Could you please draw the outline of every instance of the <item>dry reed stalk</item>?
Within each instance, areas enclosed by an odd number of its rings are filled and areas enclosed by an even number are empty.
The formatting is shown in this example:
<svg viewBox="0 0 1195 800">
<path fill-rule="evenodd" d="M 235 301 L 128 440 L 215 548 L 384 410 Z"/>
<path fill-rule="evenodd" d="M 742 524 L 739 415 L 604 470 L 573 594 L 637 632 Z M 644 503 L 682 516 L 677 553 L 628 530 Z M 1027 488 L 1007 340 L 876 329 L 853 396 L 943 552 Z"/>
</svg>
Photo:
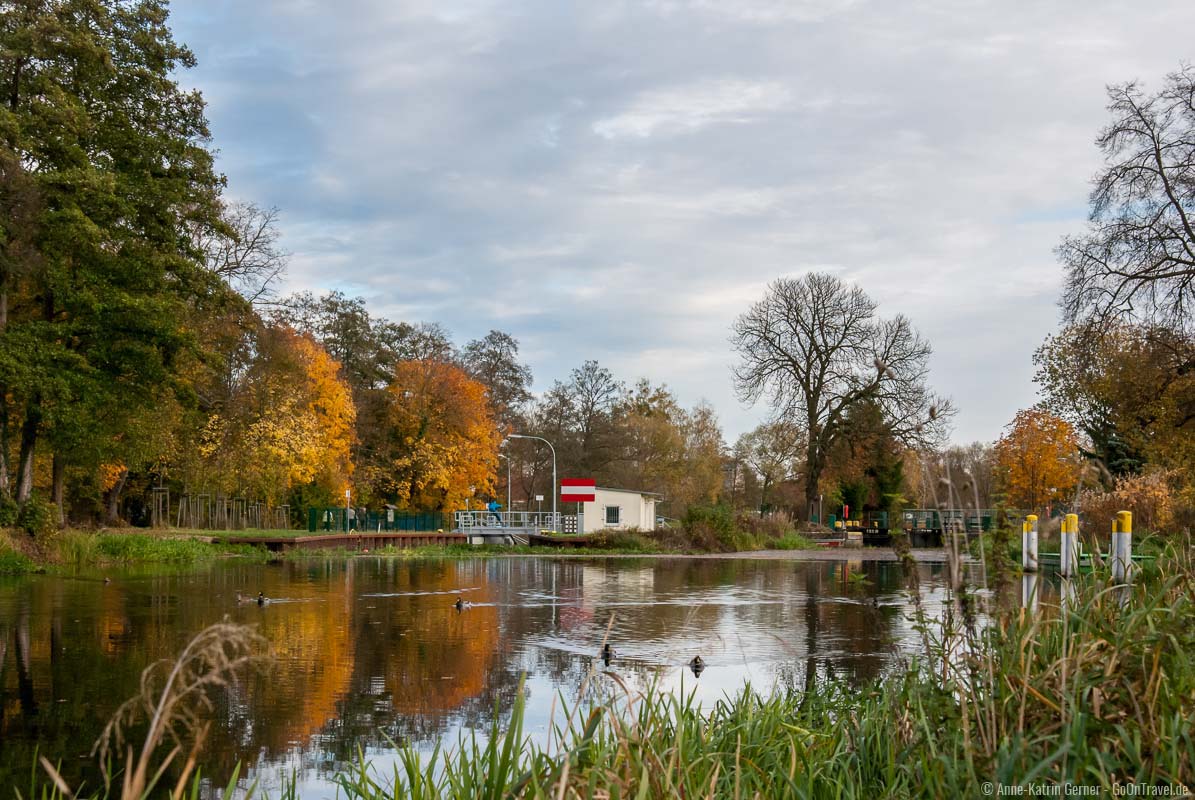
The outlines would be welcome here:
<svg viewBox="0 0 1195 800">
<path fill-rule="evenodd" d="M 120 706 L 110 719 L 92 750 L 106 766 L 110 763 L 114 751 L 126 744 L 126 730 L 144 717 L 148 723 L 147 733 L 136 757 L 132 745 L 127 746 L 121 800 L 138 800 L 151 791 L 173 759 L 186 749 L 188 757 L 175 793 L 177 797 L 194 768 L 207 731 L 206 717 L 214 708 L 211 692 L 236 684 L 242 670 L 263 668 L 272 661 L 267 641 L 251 627 L 231 623 L 226 620 L 201 630 L 184 648 L 174 661 L 166 659 L 153 663 L 142 672 L 139 693 Z M 150 776 L 154 754 L 166 739 L 174 746 Z M 109 792 L 111 775 L 106 773 Z"/>
</svg>

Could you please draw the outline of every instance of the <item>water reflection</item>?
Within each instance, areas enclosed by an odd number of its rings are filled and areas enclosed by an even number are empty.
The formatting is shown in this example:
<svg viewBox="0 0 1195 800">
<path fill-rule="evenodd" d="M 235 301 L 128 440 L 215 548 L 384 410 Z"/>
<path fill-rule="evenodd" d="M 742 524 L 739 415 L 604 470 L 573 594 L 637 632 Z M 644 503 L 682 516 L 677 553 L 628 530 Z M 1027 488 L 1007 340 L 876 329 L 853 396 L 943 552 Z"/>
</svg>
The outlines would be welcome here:
<svg viewBox="0 0 1195 800">
<path fill-rule="evenodd" d="M 527 674 L 527 726 L 532 735 L 546 735 L 556 694 L 572 702 L 586 675 L 598 670 L 594 691 L 614 691 L 618 684 L 600 676 L 607 669 L 633 689 L 682 688 L 709 702 L 741 687 L 804 686 L 827 676 L 862 682 L 880 675 L 915 638 L 897 564 L 866 561 L 807 562 L 738 560 L 506 559 L 443 561 L 361 558 L 352 560 L 261 565 L 227 564 L 176 575 L 115 574 L 109 585 L 96 578 L 43 577 L 0 581 L 0 785 L 26 780 L 35 748 L 57 760 L 71 779 L 94 778 L 88 753 L 104 722 L 121 701 L 135 692 L 140 672 L 149 662 L 174 655 L 194 632 L 225 617 L 258 626 L 277 652 L 277 667 L 234 688 L 223 701 L 206 751 L 207 775 L 220 783 L 238 761 L 252 765 L 267 787 L 295 771 L 312 797 L 335 792 L 324 782 L 330 772 L 355 757 L 359 745 L 384 760 L 391 740 L 425 746 L 460 729 L 481 727 L 510 708 L 522 674 Z M 940 567 L 924 567 L 921 582 L 932 614 L 940 610 L 943 590 Z M 237 593 L 255 598 L 262 591 L 271 603 L 237 603 Z"/>
</svg>

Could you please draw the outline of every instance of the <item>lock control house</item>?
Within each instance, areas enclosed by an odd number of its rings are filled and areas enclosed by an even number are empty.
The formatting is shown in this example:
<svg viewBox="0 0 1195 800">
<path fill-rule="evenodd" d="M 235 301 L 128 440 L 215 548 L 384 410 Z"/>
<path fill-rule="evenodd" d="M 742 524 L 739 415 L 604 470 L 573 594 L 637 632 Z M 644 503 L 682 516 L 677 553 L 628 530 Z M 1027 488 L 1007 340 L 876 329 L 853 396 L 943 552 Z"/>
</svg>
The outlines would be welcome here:
<svg viewBox="0 0 1195 800">
<path fill-rule="evenodd" d="M 656 493 L 642 491 L 596 487 L 594 491 L 594 500 L 582 503 L 583 525 L 583 533 L 590 533 L 605 529 L 625 529 L 654 530 L 656 526 L 656 503 L 662 496 Z"/>
</svg>

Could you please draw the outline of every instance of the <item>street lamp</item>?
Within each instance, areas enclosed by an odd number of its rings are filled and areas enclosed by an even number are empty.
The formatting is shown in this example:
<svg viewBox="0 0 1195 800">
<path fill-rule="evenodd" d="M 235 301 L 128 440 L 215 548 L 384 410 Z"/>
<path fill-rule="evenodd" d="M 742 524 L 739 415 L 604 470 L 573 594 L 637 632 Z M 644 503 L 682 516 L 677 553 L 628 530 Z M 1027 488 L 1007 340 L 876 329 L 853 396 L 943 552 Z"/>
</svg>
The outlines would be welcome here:
<svg viewBox="0 0 1195 800">
<path fill-rule="evenodd" d="M 548 440 L 538 436 L 515 434 L 511 433 L 507 438 L 518 439 L 528 439 L 540 441 L 548 445 L 552 453 L 553 467 L 552 506 L 552 522 L 554 529 L 557 524 L 557 509 L 556 505 L 557 501 L 557 483 L 556 454 L 553 446 Z"/>
<path fill-rule="evenodd" d="M 498 454 L 499 458 L 507 461 L 508 467 L 507 492 L 507 499 L 506 510 L 508 513 L 512 511 L 511 504 L 511 459 L 507 456 L 502 454 Z"/>
</svg>

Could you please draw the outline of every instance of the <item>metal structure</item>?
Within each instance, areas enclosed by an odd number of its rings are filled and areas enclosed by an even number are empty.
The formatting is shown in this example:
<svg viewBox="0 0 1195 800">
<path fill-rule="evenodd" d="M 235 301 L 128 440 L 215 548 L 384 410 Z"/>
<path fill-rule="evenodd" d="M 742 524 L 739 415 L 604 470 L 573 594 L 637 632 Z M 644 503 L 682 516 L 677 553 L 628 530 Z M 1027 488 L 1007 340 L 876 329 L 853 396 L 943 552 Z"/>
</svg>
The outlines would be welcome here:
<svg viewBox="0 0 1195 800">
<path fill-rule="evenodd" d="M 568 534 L 576 534 L 583 531 L 583 516 L 581 512 L 574 514 L 563 514 L 555 512 L 512 511 L 502 512 L 491 512 L 483 510 L 457 511 L 454 516 L 454 531 L 482 536 L 510 537 L 514 535 L 523 536 L 540 533 L 544 531 L 556 531 Z"/>
<path fill-rule="evenodd" d="M 252 501 L 245 498 L 230 498 L 223 495 L 185 494 L 180 498 L 173 514 L 171 514 L 169 496 L 155 494 L 159 491 L 155 489 L 153 519 L 162 519 L 162 527 L 167 527 L 172 516 L 176 527 L 203 530 L 240 530 L 249 529 L 272 530 L 290 530 L 290 506 L 285 504 L 274 506 L 264 502 Z"/>
<path fill-rule="evenodd" d="M 557 497 L 558 493 L 557 474 L 556 453 L 553 445 L 547 439 L 537 436 L 517 434 L 508 434 L 507 438 L 518 439 L 527 439 L 540 441 L 548 445 L 552 453 L 553 469 L 552 500 L 552 512 L 554 519 L 557 512 Z"/>
</svg>

